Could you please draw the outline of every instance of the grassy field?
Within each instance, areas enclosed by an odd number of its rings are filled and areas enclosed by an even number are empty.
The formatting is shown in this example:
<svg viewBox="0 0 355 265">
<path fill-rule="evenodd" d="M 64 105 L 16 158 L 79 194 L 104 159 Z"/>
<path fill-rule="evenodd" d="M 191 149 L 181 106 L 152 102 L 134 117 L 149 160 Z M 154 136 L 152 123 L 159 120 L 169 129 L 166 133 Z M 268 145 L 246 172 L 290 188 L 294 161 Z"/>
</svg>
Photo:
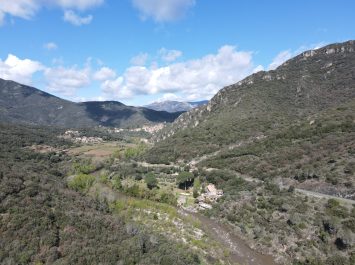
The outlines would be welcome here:
<svg viewBox="0 0 355 265">
<path fill-rule="evenodd" d="M 87 158 L 91 159 L 95 162 L 101 162 L 111 157 L 114 153 L 124 149 L 130 146 L 134 146 L 134 144 L 127 143 L 123 142 L 122 142 L 111 141 L 102 143 L 94 144 L 87 144 L 77 147 L 71 148 L 69 151 L 69 155 L 81 157 L 79 158 Z"/>
</svg>

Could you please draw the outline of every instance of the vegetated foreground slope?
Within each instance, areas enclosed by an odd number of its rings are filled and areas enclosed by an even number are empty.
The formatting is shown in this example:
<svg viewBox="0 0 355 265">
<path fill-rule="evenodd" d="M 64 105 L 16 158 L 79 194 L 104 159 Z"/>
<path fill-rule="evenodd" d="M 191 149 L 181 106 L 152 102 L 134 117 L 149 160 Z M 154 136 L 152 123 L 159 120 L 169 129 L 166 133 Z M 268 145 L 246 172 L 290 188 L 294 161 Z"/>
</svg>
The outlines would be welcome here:
<svg viewBox="0 0 355 265">
<path fill-rule="evenodd" d="M 288 61 L 273 71 L 256 73 L 236 84 L 223 89 L 205 106 L 193 110 L 180 116 L 175 122 L 160 134 L 157 140 L 160 141 L 152 150 L 149 156 L 150 161 L 188 159 L 218 150 L 223 147 L 245 141 L 263 137 L 279 132 L 284 128 L 301 122 L 308 119 L 319 112 L 347 102 L 355 97 L 355 40 L 343 43 L 330 45 L 317 50 L 308 51 Z"/>
<path fill-rule="evenodd" d="M 138 127 L 147 124 L 159 122 L 172 122 L 182 113 L 171 113 L 160 111 L 156 111 L 144 108 L 127 106 L 119 102 L 114 101 L 100 102 L 93 102 L 75 103 L 59 98 L 35 88 L 19 84 L 15 82 L 0 79 L 0 121 L 5 122 L 39 125 L 49 125 L 65 127 L 89 127 L 101 125 L 115 127 Z"/>
<path fill-rule="evenodd" d="M 112 214 L 105 202 L 91 199 L 71 190 L 67 189 L 64 178 L 67 165 L 70 158 L 62 152 L 36 153 L 27 147 L 34 145 L 49 145 L 59 150 L 70 144 L 57 138 L 55 129 L 46 129 L 0 125 L 0 247 L 0 264 L 27 264 L 167 264 L 199 264 L 198 257 L 185 248 L 170 242 L 164 238 L 145 231 L 144 227 L 138 227 L 133 224 L 123 222 L 119 217 Z"/>
</svg>

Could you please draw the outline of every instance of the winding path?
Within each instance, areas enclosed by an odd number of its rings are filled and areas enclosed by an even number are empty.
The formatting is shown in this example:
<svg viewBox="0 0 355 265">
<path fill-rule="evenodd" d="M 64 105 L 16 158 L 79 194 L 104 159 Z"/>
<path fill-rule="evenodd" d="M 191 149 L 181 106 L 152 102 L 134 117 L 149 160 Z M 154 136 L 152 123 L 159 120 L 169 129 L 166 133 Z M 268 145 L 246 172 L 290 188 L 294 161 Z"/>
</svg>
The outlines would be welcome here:
<svg viewBox="0 0 355 265">
<path fill-rule="evenodd" d="M 229 254 L 227 258 L 229 263 L 229 264 L 252 265 L 278 265 L 271 256 L 261 254 L 255 250 L 251 249 L 242 239 L 235 235 L 230 226 L 219 223 L 215 220 L 209 218 L 198 213 L 190 212 L 184 210 L 185 213 L 191 216 L 199 221 L 202 225 L 204 231 L 207 235 L 215 240 L 221 244 Z"/>
<path fill-rule="evenodd" d="M 312 191 L 310 191 L 302 189 L 296 188 L 295 191 L 297 192 L 305 195 L 314 197 L 324 199 L 336 199 L 336 200 L 345 204 L 351 204 L 355 205 L 355 201 L 353 200 L 339 197 L 325 194 Z"/>
</svg>

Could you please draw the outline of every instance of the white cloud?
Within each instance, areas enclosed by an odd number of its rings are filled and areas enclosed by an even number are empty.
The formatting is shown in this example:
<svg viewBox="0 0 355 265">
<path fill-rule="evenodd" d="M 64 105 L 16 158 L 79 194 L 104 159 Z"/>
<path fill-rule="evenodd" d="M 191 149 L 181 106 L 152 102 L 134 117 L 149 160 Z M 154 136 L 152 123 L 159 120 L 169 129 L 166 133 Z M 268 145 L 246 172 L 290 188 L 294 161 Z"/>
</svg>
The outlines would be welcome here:
<svg viewBox="0 0 355 265">
<path fill-rule="evenodd" d="M 53 42 L 48 42 L 50 43 L 46 43 L 42 46 L 46 49 L 49 50 L 55 50 L 59 47 L 58 46 L 57 44 Z"/>
<path fill-rule="evenodd" d="M 328 43 L 324 42 L 322 42 L 313 44 L 307 45 L 303 45 L 298 48 L 298 49 L 293 51 L 289 50 L 282 51 L 273 59 L 272 63 L 268 66 L 268 70 L 273 70 L 275 69 L 282 64 L 293 57 L 294 57 L 300 54 L 305 51 L 309 50 L 313 50 L 318 49 L 326 45 Z"/>
<path fill-rule="evenodd" d="M 131 61 L 130 61 L 132 65 L 137 66 L 143 66 L 145 65 L 147 60 L 148 60 L 149 55 L 146 53 L 141 53 L 131 59 Z"/>
<path fill-rule="evenodd" d="M 272 63 L 268 66 L 268 70 L 274 70 L 279 66 L 288 60 L 292 57 L 292 54 L 290 50 L 280 52 L 273 60 Z"/>
<path fill-rule="evenodd" d="M 29 19 L 33 17 L 35 14 L 40 8 L 40 1 L 36 0 L 15 0 L 17 1 L 11 0 L 1 0 L 0 3 L 0 13 L 5 14 L 7 14 L 25 19 Z"/>
<path fill-rule="evenodd" d="M 104 0 L 53 0 L 51 1 L 55 3 L 54 4 L 59 6 L 65 9 L 77 9 L 83 11 L 84 11 L 91 8 L 99 6 L 104 3 Z"/>
<path fill-rule="evenodd" d="M 43 70 L 44 66 L 39 62 L 28 59 L 20 59 L 14 55 L 9 54 L 5 61 L 0 60 L 0 78 L 8 80 L 12 80 L 20 83 L 30 85 L 32 82 L 32 77 L 35 73 Z"/>
<path fill-rule="evenodd" d="M 173 101 L 185 101 L 180 97 L 178 96 L 173 93 L 167 93 L 165 94 L 160 98 L 154 101 L 155 102 Z"/>
<path fill-rule="evenodd" d="M 53 68 L 47 68 L 44 72 L 44 76 L 47 82 L 46 89 L 50 91 L 55 92 L 62 94 L 66 96 L 71 96 L 75 95 L 76 91 L 81 88 L 89 86 L 91 83 L 91 77 L 90 79 L 91 72 L 89 68 L 87 67 L 80 69 L 75 66 L 67 68 L 61 66 Z"/>
<path fill-rule="evenodd" d="M 256 72 L 264 71 L 264 67 L 262 65 L 258 65 L 258 66 L 254 68 L 253 73 L 258 73 Z"/>
<path fill-rule="evenodd" d="M 34 17 L 41 8 L 46 7 L 52 6 L 57 7 L 63 9 L 73 9 L 75 10 L 84 11 L 94 7 L 96 7 L 104 3 L 104 0 L 46 0 L 48 1 L 40 0 L 0 0 L 0 25 L 3 23 L 5 15 L 8 14 L 8 15 L 25 19 L 30 19 Z M 87 24 L 91 22 L 92 16 L 90 15 L 86 17 L 80 17 L 73 12 L 66 15 L 69 20 L 75 21 L 76 25 L 79 23 L 82 24 Z"/>
<path fill-rule="evenodd" d="M 95 72 L 93 76 L 94 79 L 98 81 L 103 81 L 115 78 L 116 76 L 116 75 L 115 71 L 110 68 L 106 67 L 102 67 L 102 68 Z"/>
<path fill-rule="evenodd" d="M 131 98 L 134 96 L 133 91 L 128 90 L 127 87 L 122 86 L 122 85 L 124 81 L 123 77 L 118 77 L 117 79 L 113 80 L 107 80 L 103 82 L 101 86 L 103 94 L 102 98 L 110 99 L 114 99 Z"/>
<path fill-rule="evenodd" d="M 232 46 L 222 46 L 216 54 L 210 54 L 198 59 L 179 63 L 171 64 L 167 66 L 161 67 L 148 68 L 143 66 L 134 66 L 127 69 L 124 74 L 115 80 L 106 80 L 102 86 L 104 94 L 108 94 L 117 99 L 129 98 L 133 96 L 142 95 L 164 93 L 179 93 L 187 100 L 191 100 L 203 98 L 209 98 L 215 94 L 218 90 L 227 85 L 235 83 L 252 73 L 254 69 L 252 59 L 252 52 L 238 51 Z"/>
<path fill-rule="evenodd" d="M 188 9 L 195 5 L 195 0 L 132 0 L 133 6 L 139 10 L 142 19 L 153 18 L 156 22 L 160 22 L 173 21 L 178 19 L 182 17 L 186 13 Z"/>
<path fill-rule="evenodd" d="M 90 15 L 83 17 L 71 10 L 66 10 L 64 13 L 64 15 L 63 20 L 72 24 L 76 26 L 80 26 L 90 24 L 92 21 L 94 16 Z"/>
<path fill-rule="evenodd" d="M 171 63 L 172 62 L 176 60 L 180 57 L 182 56 L 182 52 L 178 50 L 168 50 L 165 48 L 161 48 L 158 52 L 163 61 Z"/>
</svg>

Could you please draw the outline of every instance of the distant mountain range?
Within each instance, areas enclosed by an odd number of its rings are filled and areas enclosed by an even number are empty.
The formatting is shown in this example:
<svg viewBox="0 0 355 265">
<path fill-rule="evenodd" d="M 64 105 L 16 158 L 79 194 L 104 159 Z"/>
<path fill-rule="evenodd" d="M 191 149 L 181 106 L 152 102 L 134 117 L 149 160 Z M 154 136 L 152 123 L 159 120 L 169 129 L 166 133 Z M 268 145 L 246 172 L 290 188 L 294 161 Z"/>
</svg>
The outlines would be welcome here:
<svg viewBox="0 0 355 265">
<path fill-rule="evenodd" d="M 208 104 L 208 100 L 202 100 L 204 101 L 190 102 L 168 101 L 156 102 L 153 103 L 145 106 L 147 108 L 158 111 L 166 111 L 171 113 L 178 112 L 185 112 L 200 106 Z"/>
<path fill-rule="evenodd" d="M 172 113 L 161 111 L 157 111 L 142 107 L 136 107 L 128 106 L 116 101 L 92 102 L 75 103 L 52 95 L 35 88 L 10 81 L 0 79 L 0 122 L 29 124 L 34 125 L 47 125 L 65 127 L 86 127 L 99 126 L 120 127 L 124 128 L 133 127 L 139 127 L 146 124 L 150 124 L 162 122 L 173 122 L 182 112 Z"/>
</svg>

